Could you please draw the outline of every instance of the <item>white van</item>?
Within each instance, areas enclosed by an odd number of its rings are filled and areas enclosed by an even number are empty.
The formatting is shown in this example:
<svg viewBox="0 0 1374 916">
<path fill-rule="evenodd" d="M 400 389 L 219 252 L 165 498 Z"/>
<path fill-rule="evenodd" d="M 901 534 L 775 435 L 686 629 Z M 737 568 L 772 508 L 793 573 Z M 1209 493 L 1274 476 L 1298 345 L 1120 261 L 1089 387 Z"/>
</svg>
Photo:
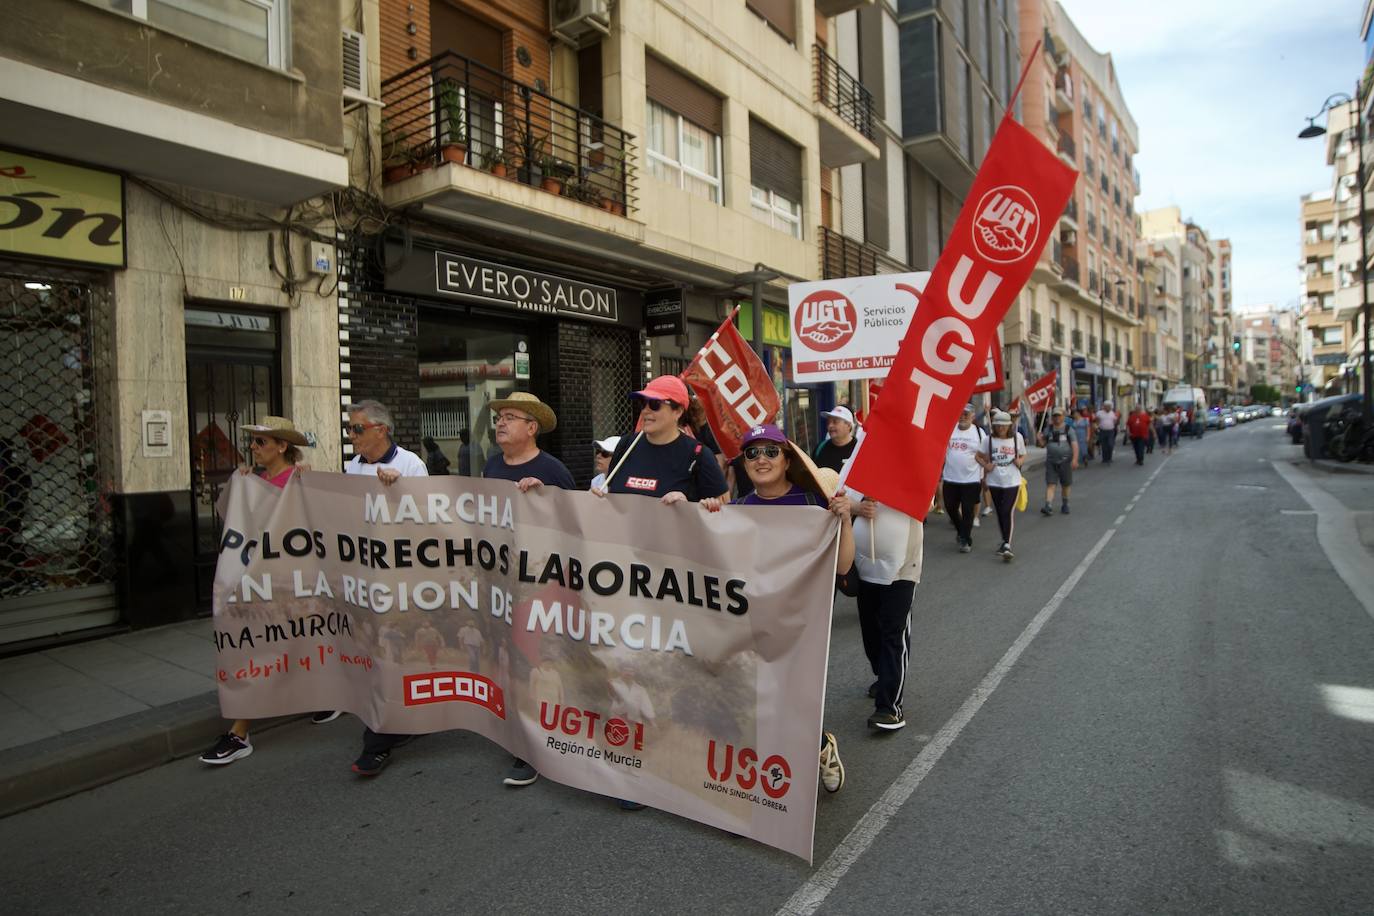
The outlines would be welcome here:
<svg viewBox="0 0 1374 916">
<path fill-rule="evenodd" d="M 1180 435 L 1191 435 L 1198 439 L 1202 437 L 1206 427 L 1207 403 L 1205 394 L 1201 388 L 1193 387 L 1175 387 L 1167 391 L 1162 402 L 1166 409 L 1173 407 L 1186 411 L 1187 421 L 1180 424 Z"/>
</svg>

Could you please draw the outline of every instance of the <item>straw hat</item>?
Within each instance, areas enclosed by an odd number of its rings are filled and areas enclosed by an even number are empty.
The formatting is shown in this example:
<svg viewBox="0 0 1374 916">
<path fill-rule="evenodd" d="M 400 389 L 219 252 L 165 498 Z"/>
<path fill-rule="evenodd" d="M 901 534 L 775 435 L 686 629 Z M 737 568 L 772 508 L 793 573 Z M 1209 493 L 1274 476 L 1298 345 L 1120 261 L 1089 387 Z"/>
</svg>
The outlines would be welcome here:
<svg viewBox="0 0 1374 916">
<path fill-rule="evenodd" d="M 557 424 L 555 412 L 532 393 L 516 391 L 507 398 L 494 400 L 487 405 L 495 416 L 503 409 L 509 408 L 528 414 L 538 422 L 541 434 L 555 429 Z"/>
<path fill-rule="evenodd" d="M 304 434 L 297 430 L 292 421 L 283 417 L 269 416 L 263 416 L 258 424 L 244 425 L 239 426 L 241 430 L 278 439 L 297 446 L 308 446 L 308 441 Z"/>
</svg>

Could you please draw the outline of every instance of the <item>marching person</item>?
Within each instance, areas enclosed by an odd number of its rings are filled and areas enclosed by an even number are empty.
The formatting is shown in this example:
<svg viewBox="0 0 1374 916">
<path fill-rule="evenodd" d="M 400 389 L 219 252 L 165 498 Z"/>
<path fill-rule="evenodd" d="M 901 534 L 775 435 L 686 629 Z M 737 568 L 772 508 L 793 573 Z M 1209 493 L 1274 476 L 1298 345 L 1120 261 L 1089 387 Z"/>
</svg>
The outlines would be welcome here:
<svg viewBox="0 0 1374 916">
<path fill-rule="evenodd" d="M 821 416 L 825 418 L 828 438 L 816 451 L 815 460 L 818 467 L 832 469 L 838 473 L 842 471 L 844 463 L 851 457 L 857 444 L 855 432 L 858 425 L 849 407 L 843 405 L 839 405 L 828 411 L 822 412 Z"/>
<path fill-rule="evenodd" d="M 1128 418 L 1127 428 L 1135 454 L 1137 466 L 1143 466 L 1146 449 L 1151 435 L 1152 424 L 1150 415 L 1142 405 L 1138 404 Z"/>
<path fill-rule="evenodd" d="M 610 436 L 600 440 L 593 440 L 595 450 L 594 457 L 594 468 L 595 474 L 589 487 L 594 490 L 604 489 L 606 475 L 610 468 L 610 460 L 620 440 L 620 436 Z"/>
<path fill-rule="evenodd" d="M 1101 462 L 1104 466 L 1111 464 L 1114 450 L 1119 416 L 1114 409 L 1112 401 L 1108 400 L 1103 402 L 1101 407 L 1095 416 L 1098 433 L 1098 443 Z"/>
<path fill-rule="evenodd" d="M 1022 479 L 1020 469 L 1026 457 L 1026 445 L 1020 433 L 1015 430 L 1011 416 L 997 409 L 992 416 L 992 431 L 985 452 L 978 452 L 978 460 L 986 472 L 986 483 L 997 513 L 1002 541 L 996 552 L 1005 562 L 1014 558 L 1011 545 L 1014 523 L 1014 513 Z"/>
<path fill-rule="evenodd" d="M 302 447 L 307 447 L 308 441 L 289 419 L 265 415 L 258 424 L 244 425 L 239 428 L 251 436 L 249 445 L 253 466 L 245 465 L 238 470 L 242 474 L 250 474 L 254 467 L 259 468 L 258 475 L 276 488 L 285 488 L 289 480 L 298 473 Z M 232 724 L 228 732 L 220 737 L 212 747 L 199 757 L 201 762 L 212 765 L 224 765 L 251 754 L 254 750 L 249 737 L 250 720 L 240 718 Z"/>
<path fill-rule="evenodd" d="M 653 379 L 645 388 L 630 395 L 641 424 L 641 433 L 621 436 L 610 463 L 612 473 L 596 494 L 633 494 L 656 497 L 666 505 L 712 497 L 728 498 L 728 486 L 713 453 L 702 443 L 683 433 L 680 427 L 689 399 L 686 385 L 678 377 L 665 375 Z"/>
<path fill-rule="evenodd" d="M 449 474 L 450 461 L 439 446 L 434 438 L 426 435 L 421 441 L 426 453 L 425 462 L 429 476 L 444 476 Z"/>
<path fill-rule="evenodd" d="M 986 435 L 981 428 L 973 425 L 974 407 L 969 403 L 963 409 L 947 445 L 946 458 L 942 474 L 942 486 L 945 509 L 955 527 L 958 545 L 960 553 L 969 553 L 973 547 L 971 533 L 981 497 L 983 470 L 976 457 L 982 449 Z"/>
<path fill-rule="evenodd" d="M 387 487 L 403 477 L 428 477 L 427 465 L 414 453 L 394 442 L 394 419 L 388 408 L 374 400 L 364 400 L 348 406 L 347 434 L 354 451 L 354 457 L 345 464 L 345 473 L 352 475 L 374 475 Z M 391 750 L 411 740 L 414 736 L 374 732 L 370 727 L 365 727 L 362 751 L 350 769 L 360 776 L 376 776 L 389 762 Z M 341 714 L 337 711 L 316 713 L 312 721 L 317 723 L 330 721 Z"/>
<path fill-rule="evenodd" d="M 1088 409 L 1085 407 L 1073 412 L 1071 422 L 1073 432 L 1076 438 L 1081 465 L 1086 466 L 1092 459 L 1092 421 L 1089 417 Z"/>
<path fill-rule="evenodd" d="M 512 481 L 522 494 L 546 486 L 572 490 L 577 487 L 568 468 L 560 460 L 538 448 L 537 437 L 556 428 L 557 420 L 555 412 L 532 393 L 516 391 L 506 398 L 490 401 L 490 407 L 495 427 L 494 437 L 498 449 L 488 457 L 482 474 L 484 478 Z M 527 762 L 516 756 L 502 781 L 504 785 L 512 787 L 528 786 L 537 780 L 538 772 Z"/>
<path fill-rule="evenodd" d="M 1052 504 L 1054 499 L 1056 485 L 1062 486 L 1061 514 L 1070 514 L 1069 498 L 1073 477 L 1073 471 L 1078 467 L 1080 458 L 1079 441 L 1074 431 L 1065 424 L 1063 408 L 1055 407 L 1052 412 L 1050 426 L 1037 437 L 1038 444 L 1046 449 L 1045 466 L 1046 495 L 1041 515 L 1049 516 L 1053 514 Z"/>
<path fill-rule="evenodd" d="M 737 503 L 743 506 L 822 506 L 839 518 L 841 523 L 836 575 L 845 575 L 852 567 L 855 554 L 850 501 L 844 493 L 833 491 L 839 475 L 832 469 L 819 469 L 806 458 L 802 450 L 787 438 L 776 425 L 766 424 L 753 428 L 741 442 L 744 466 L 755 488 Z M 820 780 L 827 792 L 835 793 L 843 786 L 845 773 L 834 734 L 823 731 L 819 754 Z M 709 511 L 720 511 L 721 500 L 709 498 L 702 501 L 702 506 Z"/>
<path fill-rule="evenodd" d="M 460 446 L 458 451 L 459 465 L 459 475 L 464 476 L 478 476 L 485 460 L 482 450 L 479 445 L 473 442 L 469 430 L 465 428 L 459 431 Z"/>
</svg>

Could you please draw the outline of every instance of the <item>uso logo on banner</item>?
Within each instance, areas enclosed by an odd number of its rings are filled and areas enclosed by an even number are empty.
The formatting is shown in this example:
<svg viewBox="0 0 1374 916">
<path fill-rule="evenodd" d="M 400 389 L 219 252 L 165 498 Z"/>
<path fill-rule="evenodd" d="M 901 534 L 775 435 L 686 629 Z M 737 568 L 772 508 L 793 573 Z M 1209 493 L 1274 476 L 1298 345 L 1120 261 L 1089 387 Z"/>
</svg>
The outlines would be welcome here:
<svg viewBox="0 0 1374 916">
<path fill-rule="evenodd" d="M 1035 201 L 1027 191 L 1015 185 L 1004 185 L 989 190 L 981 199 L 975 213 L 973 240 L 978 253 L 989 261 L 1000 263 L 1012 263 L 1025 257 L 1031 250 L 1038 234 L 1039 214 Z"/>
<path fill-rule="evenodd" d="M 795 313 L 794 331 L 811 349 L 821 352 L 832 352 L 846 345 L 854 335 L 858 320 L 855 306 L 846 296 L 833 290 L 819 290 L 806 297 L 799 305 Z"/>
</svg>

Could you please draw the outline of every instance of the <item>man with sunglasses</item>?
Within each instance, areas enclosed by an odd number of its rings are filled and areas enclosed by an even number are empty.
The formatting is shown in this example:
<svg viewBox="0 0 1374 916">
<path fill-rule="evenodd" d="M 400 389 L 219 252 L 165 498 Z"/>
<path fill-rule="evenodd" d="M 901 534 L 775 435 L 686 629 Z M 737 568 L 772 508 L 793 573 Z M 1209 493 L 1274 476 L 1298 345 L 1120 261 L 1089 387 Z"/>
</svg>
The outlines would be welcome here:
<svg viewBox="0 0 1374 916">
<path fill-rule="evenodd" d="M 346 429 L 355 456 L 345 464 L 345 473 L 357 475 L 375 475 L 387 486 L 404 476 L 429 476 L 425 463 L 417 454 L 398 445 L 393 439 L 394 421 L 388 408 L 374 400 L 365 400 L 348 406 L 349 420 Z"/>
<path fill-rule="evenodd" d="M 522 494 L 546 485 L 570 490 L 575 488 L 573 477 L 563 462 L 538 448 L 537 435 L 554 430 L 557 421 L 555 412 L 535 395 L 527 392 L 514 392 L 506 398 L 494 400 L 489 403 L 495 429 L 494 438 L 500 451 L 490 455 L 483 470 L 483 478 L 512 481 Z M 503 784 L 510 787 L 529 786 L 538 779 L 538 772 L 526 761 L 516 756 L 503 779 Z"/>
<path fill-rule="evenodd" d="M 345 465 L 345 473 L 353 475 L 375 475 L 387 487 L 402 477 L 429 477 L 425 462 L 416 454 L 396 444 L 392 438 L 394 420 L 388 408 L 374 400 L 364 400 L 348 406 L 347 434 L 355 455 Z M 388 764 L 393 749 L 410 740 L 414 736 L 374 732 L 370 727 L 365 729 L 362 752 L 352 765 L 352 771 L 361 776 L 375 776 Z M 318 712 L 312 720 L 318 723 L 337 717 L 339 712 Z"/>
<path fill-rule="evenodd" d="M 695 502 L 708 497 L 726 497 L 728 486 L 713 453 L 700 442 L 681 431 L 681 420 L 689 400 L 687 386 L 676 376 L 659 376 L 644 388 L 630 395 L 642 429 L 642 436 L 622 436 L 610 462 L 613 473 L 596 493 L 635 494 L 656 497 L 667 505 L 685 501 Z"/>
</svg>

